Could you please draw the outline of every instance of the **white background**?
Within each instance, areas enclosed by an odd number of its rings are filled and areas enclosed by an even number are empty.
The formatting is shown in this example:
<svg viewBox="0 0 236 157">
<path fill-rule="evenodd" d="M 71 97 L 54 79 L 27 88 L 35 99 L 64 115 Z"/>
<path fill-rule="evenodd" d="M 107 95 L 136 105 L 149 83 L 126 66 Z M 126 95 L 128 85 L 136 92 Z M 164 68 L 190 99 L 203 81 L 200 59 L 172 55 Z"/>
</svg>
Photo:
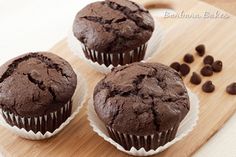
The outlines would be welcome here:
<svg viewBox="0 0 236 157">
<path fill-rule="evenodd" d="M 71 27 L 75 14 L 84 6 L 94 0 L 0 0 L 0 64 L 13 57 L 22 53 L 34 51 L 45 51 L 51 48 L 53 45 L 66 36 L 68 31 Z M 209 142 L 200 149 L 194 156 L 197 157 L 236 157 L 236 115 L 234 115 L 228 122 L 215 136 L 211 138 Z"/>
</svg>

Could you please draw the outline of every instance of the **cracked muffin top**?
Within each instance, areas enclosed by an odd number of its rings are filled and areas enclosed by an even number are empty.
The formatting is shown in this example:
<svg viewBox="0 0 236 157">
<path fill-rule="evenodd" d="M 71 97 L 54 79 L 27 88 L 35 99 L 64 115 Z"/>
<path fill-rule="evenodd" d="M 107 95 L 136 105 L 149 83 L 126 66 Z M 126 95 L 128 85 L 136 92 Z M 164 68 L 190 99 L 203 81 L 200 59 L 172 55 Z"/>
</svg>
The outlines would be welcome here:
<svg viewBox="0 0 236 157">
<path fill-rule="evenodd" d="M 41 52 L 39 53 L 28 53 L 15 58 L 9 61 L 3 65 L 0 69 L 0 107 L 4 110 L 16 114 L 20 116 L 29 117 L 39 116 L 47 114 L 55 111 L 71 100 L 71 98 L 75 90 L 77 82 L 77 77 L 69 63 L 63 59 L 58 56 L 51 53 Z"/>
<path fill-rule="evenodd" d="M 74 36 L 80 41 L 85 44 L 89 48 L 101 52 L 111 53 L 124 52 L 128 52 L 146 43 L 150 38 L 154 29 L 154 21 L 149 12 L 143 7 L 131 1 L 125 0 L 106 0 L 89 4 L 77 14 L 74 21 L 73 28 Z"/>
<path fill-rule="evenodd" d="M 189 96 L 182 80 L 178 73 L 170 67 L 157 63 L 134 63 L 129 65 L 117 67 L 96 85 L 93 98 L 95 110 L 99 118 L 104 122 L 106 126 L 110 127 L 122 133 L 143 136 L 152 134 L 170 129 L 181 122 L 188 112 L 190 108 Z"/>
</svg>

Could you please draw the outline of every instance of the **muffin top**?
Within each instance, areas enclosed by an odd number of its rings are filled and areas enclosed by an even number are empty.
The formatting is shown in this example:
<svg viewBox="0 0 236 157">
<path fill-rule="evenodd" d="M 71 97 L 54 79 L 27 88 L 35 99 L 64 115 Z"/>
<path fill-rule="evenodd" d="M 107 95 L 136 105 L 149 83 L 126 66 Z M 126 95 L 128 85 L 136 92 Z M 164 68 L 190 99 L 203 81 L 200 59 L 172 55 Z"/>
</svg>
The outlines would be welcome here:
<svg viewBox="0 0 236 157">
<path fill-rule="evenodd" d="M 167 130 L 179 124 L 187 114 L 190 108 L 189 96 L 182 80 L 178 73 L 170 67 L 157 63 L 134 63 L 129 65 L 117 67 L 96 85 L 93 98 L 95 110 L 99 118 L 108 126 L 122 133 L 144 136 Z"/>
<path fill-rule="evenodd" d="M 125 0 L 106 0 L 89 4 L 85 8 L 78 12 L 75 18 L 73 28 L 74 36 L 83 43 L 89 48 L 95 50 L 99 52 L 114 53 L 123 52 L 128 52 L 146 43 L 150 38 L 154 29 L 154 21 L 150 14 L 146 9 L 139 5 L 131 1 Z"/>
<path fill-rule="evenodd" d="M 28 53 L 15 58 L 9 61 L 0 67 L 0 106 L 3 110 L 25 117 L 29 117 L 40 116 L 55 111 L 61 107 L 68 102 L 71 98 L 75 90 L 77 82 L 77 77 L 69 63 L 55 54 L 43 52 L 37 53 Z"/>
</svg>

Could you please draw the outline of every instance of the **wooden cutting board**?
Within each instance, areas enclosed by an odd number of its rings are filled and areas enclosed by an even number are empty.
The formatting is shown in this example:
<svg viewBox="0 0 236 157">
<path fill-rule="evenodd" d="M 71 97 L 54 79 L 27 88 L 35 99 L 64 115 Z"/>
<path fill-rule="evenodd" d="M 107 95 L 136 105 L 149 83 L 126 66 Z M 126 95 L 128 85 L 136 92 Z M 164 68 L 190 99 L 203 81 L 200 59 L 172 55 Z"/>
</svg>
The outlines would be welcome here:
<svg viewBox="0 0 236 157">
<path fill-rule="evenodd" d="M 167 150 L 158 155 L 160 157 L 179 157 L 190 156 L 204 144 L 211 137 L 217 132 L 236 110 L 236 97 L 228 95 L 225 91 L 227 85 L 236 80 L 236 70 L 235 66 L 236 54 L 236 18 L 228 14 L 229 18 L 225 19 L 219 19 L 169 18 L 165 18 L 159 19 L 161 25 L 164 31 L 164 38 L 161 46 L 157 51 L 156 55 L 152 59 L 153 62 L 159 62 L 169 64 L 174 61 L 182 61 L 183 54 L 188 53 L 195 54 L 194 47 L 199 44 L 204 43 L 207 48 L 207 54 L 211 54 L 217 59 L 223 60 L 224 66 L 223 72 L 216 74 L 212 77 L 203 79 L 203 82 L 207 80 L 212 80 L 216 86 L 216 91 L 211 94 L 206 94 L 201 91 L 201 86 L 194 86 L 189 83 L 189 75 L 184 80 L 188 87 L 198 95 L 200 99 L 200 118 L 196 127 L 188 136 Z M 114 156 L 112 157 L 129 156 L 121 152 L 94 133 L 89 125 L 86 114 L 86 102 L 84 107 L 76 118 L 60 133 L 56 136 L 50 139 L 42 141 L 31 141 L 23 139 L 11 133 L 4 128 L 0 127 L 0 151 L 7 156 L 41 156 L 45 157 L 50 156 L 60 156 L 64 157 L 71 156 L 87 156 L 91 157 L 96 156 Z M 90 97 L 96 83 L 104 76 L 96 72 L 82 61 L 72 54 L 70 50 L 67 46 L 66 38 L 52 48 L 51 51 L 63 57 L 69 61 L 75 69 L 79 69 L 88 82 L 89 93 Z M 175 2 L 171 2 L 172 6 L 179 14 L 183 11 L 187 14 L 193 13 L 202 15 L 206 11 L 216 15 L 217 11 L 223 14 L 227 14 L 219 9 L 202 2 L 191 0 L 175 0 Z M 191 66 L 191 70 L 199 72 L 203 59 L 195 55 L 195 61 Z"/>
</svg>

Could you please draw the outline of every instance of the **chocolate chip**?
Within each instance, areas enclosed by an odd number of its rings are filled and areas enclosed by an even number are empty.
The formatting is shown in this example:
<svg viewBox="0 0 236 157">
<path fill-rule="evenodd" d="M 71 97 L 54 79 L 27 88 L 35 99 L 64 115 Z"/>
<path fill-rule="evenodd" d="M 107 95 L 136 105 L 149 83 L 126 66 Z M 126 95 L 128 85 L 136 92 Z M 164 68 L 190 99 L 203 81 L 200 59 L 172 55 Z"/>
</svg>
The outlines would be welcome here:
<svg viewBox="0 0 236 157">
<path fill-rule="evenodd" d="M 213 81 L 206 81 L 202 86 L 202 90 L 207 93 L 212 93 L 215 89 L 215 85 L 211 82 Z"/>
<path fill-rule="evenodd" d="M 183 59 L 186 63 L 190 63 L 194 62 L 194 58 L 193 55 L 188 53 L 188 54 L 185 55 Z"/>
<path fill-rule="evenodd" d="M 209 65 L 205 65 L 201 70 L 201 74 L 204 76 L 212 76 L 213 74 L 213 70 L 211 66 Z"/>
<path fill-rule="evenodd" d="M 202 43 L 201 45 L 199 45 L 194 49 L 196 50 L 198 55 L 202 57 L 203 55 L 204 57 L 205 51 L 205 47 Z"/>
<path fill-rule="evenodd" d="M 185 76 L 190 72 L 190 68 L 187 64 L 183 63 L 185 64 L 181 64 L 180 67 L 180 73 L 184 76 Z"/>
<path fill-rule="evenodd" d="M 174 62 L 169 66 L 174 69 L 178 72 L 179 72 L 180 68 L 180 63 L 176 62 Z"/>
<path fill-rule="evenodd" d="M 208 55 L 204 58 L 203 63 L 206 64 L 212 65 L 214 61 L 214 60 L 213 56 L 209 55 Z"/>
<path fill-rule="evenodd" d="M 191 78 L 190 77 L 190 81 L 192 84 L 199 85 L 200 84 L 202 80 L 200 75 L 195 72 L 193 72 Z"/>
<path fill-rule="evenodd" d="M 236 82 L 233 83 L 227 86 L 226 90 L 227 92 L 228 93 L 232 95 L 236 95 Z"/>
<path fill-rule="evenodd" d="M 218 72 L 222 71 L 223 65 L 222 61 L 216 60 L 218 61 L 216 61 L 212 64 L 212 68 L 214 72 Z"/>
</svg>

